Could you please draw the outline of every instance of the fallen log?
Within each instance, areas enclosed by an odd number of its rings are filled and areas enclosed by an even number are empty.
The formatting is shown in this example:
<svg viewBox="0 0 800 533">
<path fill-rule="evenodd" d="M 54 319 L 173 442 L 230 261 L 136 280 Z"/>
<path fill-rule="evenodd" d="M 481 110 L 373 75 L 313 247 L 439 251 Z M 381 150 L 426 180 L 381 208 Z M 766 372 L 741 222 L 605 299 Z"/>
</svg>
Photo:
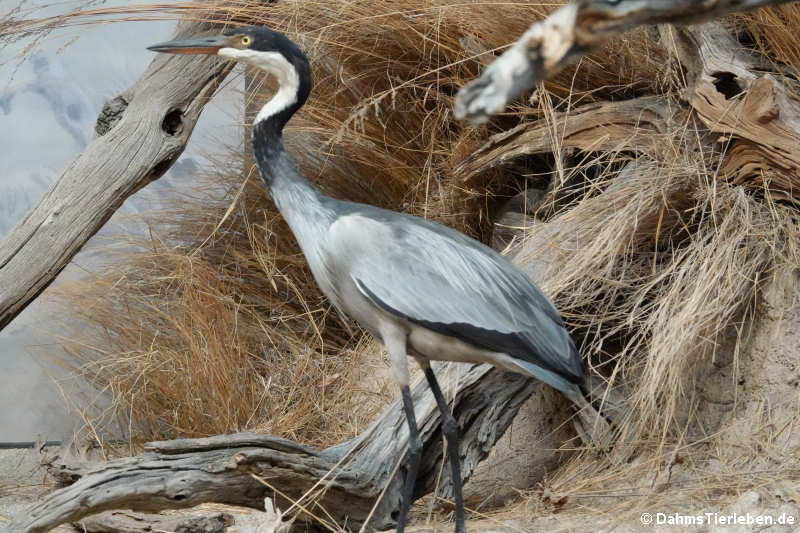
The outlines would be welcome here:
<svg viewBox="0 0 800 533">
<path fill-rule="evenodd" d="M 44 532 L 61 523 L 72 522 L 101 511 L 123 508 L 144 511 L 184 508 L 207 502 L 225 503 L 263 509 L 264 497 L 274 497 L 277 508 L 298 512 L 298 521 L 332 523 L 356 529 L 366 524 L 368 530 L 393 527 L 399 506 L 406 465 L 407 428 L 401 405 L 396 401 L 362 434 L 355 439 L 321 451 L 315 450 L 281 438 L 251 434 L 239 434 L 149 443 L 144 454 L 93 466 L 56 460 L 52 462 L 54 470 L 64 469 L 75 482 L 54 492 L 9 523 L 9 533 Z M 447 378 L 442 374 L 444 389 L 457 388 L 452 412 L 462 427 L 461 449 L 462 475 L 466 479 L 502 435 L 528 397 L 541 391 L 543 384 L 514 373 L 505 373 L 488 366 L 452 365 Z M 438 412 L 432 395 L 424 381 L 415 386 L 413 392 L 423 449 L 423 457 L 415 493 L 416 499 L 434 490 L 442 457 L 442 437 Z M 447 468 L 439 481 L 439 494 L 447 498 L 453 489 Z"/>
<path fill-rule="evenodd" d="M 184 533 L 225 533 L 234 522 L 231 515 L 219 512 L 194 513 L 190 515 L 168 516 L 151 514 L 135 513 L 127 511 L 110 511 L 82 520 L 77 526 L 77 530 L 83 533 L 140 533 L 145 532 L 172 531 Z"/>
<path fill-rule="evenodd" d="M 128 90 L 107 104 L 98 119 L 97 136 L 64 172 L 43 197 L 8 234 L 0 243 L 0 330 L 4 327 L 47 287 L 82 247 L 132 194 L 164 174 L 181 154 L 205 104 L 232 66 L 214 57 L 159 54 L 144 73 Z M 194 36 L 213 29 L 210 24 L 192 23 L 179 27 L 176 37 Z"/>
<path fill-rule="evenodd" d="M 664 23 L 687 24 L 702 22 L 727 13 L 783 3 L 791 0 L 712 0 L 700 2 L 693 0 L 621 0 L 615 1 L 577 0 L 553 12 L 547 19 L 532 24 L 519 40 L 485 69 L 484 74 L 462 87 L 455 100 L 454 113 L 458 119 L 467 118 L 474 122 L 484 122 L 492 115 L 503 110 L 507 104 L 526 90 L 551 77 L 574 60 L 611 38 L 639 26 Z"/>
</svg>

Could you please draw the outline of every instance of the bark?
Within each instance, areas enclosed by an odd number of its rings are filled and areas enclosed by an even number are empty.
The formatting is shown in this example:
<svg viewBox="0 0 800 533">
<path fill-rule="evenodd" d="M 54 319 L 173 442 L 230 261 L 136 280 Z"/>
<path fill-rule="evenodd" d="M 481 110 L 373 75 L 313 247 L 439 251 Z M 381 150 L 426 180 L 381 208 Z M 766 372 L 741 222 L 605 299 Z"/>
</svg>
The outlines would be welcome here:
<svg viewBox="0 0 800 533">
<path fill-rule="evenodd" d="M 44 532 L 60 523 L 76 521 L 91 514 L 119 508 L 147 511 L 190 507 L 205 502 L 219 502 L 263 509 L 265 497 L 276 495 L 276 507 L 285 510 L 302 497 L 301 506 L 326 521 L 356 530 L 367 521 L 369 530 L 393 527 L 405 474 L 405 452 L 408 436 L 406 422 L 399 402 L 395 402 L 358 438 L 324 450 L 318 451 L 281 438 L 251 434 L 243 434 L 150 443 L 143 454 L 94 466 L 56 460 L 51 463 L 54 469 L 66 471 L 75 483 L 55 491 L 9 524 L 9 532 Z M 446 388 L 458 386 L 453 411 L 462 428 L 461 455 L 463 477 L 467 478 L 508 427 L 522 404 L 541 384 L 517 374 L 501 372 L 488 366 L 453 365 L 449 378 L 439 376 Z M 439 417 L 433 397 L 425 383 L 421 382 L 413 390 L 424 453 L 415 493 L 418 498 L 434 489 L 442 456 L 442 438 Z M 452 486 L 448 469 L 443 469 L 439 489 L 442 496 L 449 497 Z M 314 521 L 309 514 L 301 512 L 297 520 Z M 396 474 L 395 467 L 398 460 L 402 462 Z"/>
<path fill-rule="evenodd" d="M 779 197 L 800 204 L 800 101 L 795 96 L 798 87 L 787 87 L 793 82 L 787 77 L 778 80 L 771 70 L 759 57 L 749 54 L 727 30 L 717 23 L 708 23 L 699 26 L 671 31 L 679 58 L 687 73 L 687 100 L 710 131 L 719 134 L 718 149 L 724 152 L 719 173 L 720 178 L 735 184 L 741 184 L 757 188 L 768 188 Z"/>
<path fill-rule="evenodd" d="M 693 0 L 621 0 L 613 2 L 598 0 L 577 0 L 553 12 L 546 20 L 535 23 L 503 54 L 488 67 L 480 77 L 464 86 L 456 96 L 454 112 L 458 119 L 468 118 L 474 122 L 484 122 L 493 114 L 502 111 L 509 102 L 534 85 L 552 76 L 572 61 L 611 38 L 641 25 L 662 23 L 685 24 L 703 22 L 726 13 L 788 2 L 788 0 L 711 0 L 700 2 Z"/>
<path fill-rule="evenodd" d="M 136 513 L 128 511 L 110 511 L 82 520 L 77 526 L 78 531 L 85 533 L 136 533 L 149 532 L 212 533 L 224 533 L 233 522 L 232 516 L 221 512 L 209 512 L 195 513 L 191 515 L 167 516 L 152 514 Z"/>
<path fill-rule="evenodd" d="M 107 104 L 98 119 L 96 127 L 97 136 L 65 171 L 40 201 L 10 232 L 0 243 L 0 330 L 4 327 L 49 285 L 91 236 L 95 234 L 129 196 L 165 173 L 181 154 L 204 105 L 230 69 L 230 64 L 213 57 L 159 54 L 133 86 Z M 192 23 L 179 30 L 177 37 L 189 37 L 212 29 L 208 24 Z"/>
</svg>

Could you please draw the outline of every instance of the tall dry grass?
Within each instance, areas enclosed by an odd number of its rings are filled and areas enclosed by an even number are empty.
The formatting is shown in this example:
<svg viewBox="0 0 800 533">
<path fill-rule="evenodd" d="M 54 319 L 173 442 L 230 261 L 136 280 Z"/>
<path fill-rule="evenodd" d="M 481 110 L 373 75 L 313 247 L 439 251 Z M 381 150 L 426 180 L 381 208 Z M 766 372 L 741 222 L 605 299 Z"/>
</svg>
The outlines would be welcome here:
<svg viewBox="0 0 800 533">
<path fill-rule="evenodd" d="M 152 241 L 130 243 L 140 253 L 120 259 L 108 271 L 84 280 L 66 298 L 67 306 L 95 327 L 90 339 L 65 343 L 83 373 L 98 386 L 111 392 L 116 408 L 104 411 L 108 417 L 120 415 L 145 438 L 207 434 L 256 427 L 319 444 L 341 440 L 342 427 L 328 428 L 325 420 L 348 419 L 353 403 L 314 386 L 330 375 L 343 376 L 347 367 L 357 374 L 352 348 L 365 342 L 351 333 L 320 296 L 293 238 L 262 190 L 255 170 L 233 153 L 197 180 L 196 190 L 177 200 L 172 209 L 151 215 Z M 313 62 L 315 87 L 309 102 L 291 124 L 286 143 L 302 171 L 331 195 L 410 212 L 448 224 L 479 238 L 489 239 L 492 216 L 503 197 L 524 187 L 524 177 L 494 172 L 466 184 L 452 179 L 452 169 L 490 133 L 543 114 L 539 107 L 522 104 L 488 127 L 476 128 L 454 122 L 450 111 L 454 93 L 508 43 L 508 35 L 523 31 L 529 20 L 542 17 L 555 7 L 515 3 L 465 5 L 451 2 L 392 3 L 344 2 L 283 2 L 267 6 L 254 2 L 202 3 L 81 10 L 64 17 L 19 20 L 7 26 L 8 34 L 102 21 L 182 16 L 190 19 L 266 25 L 287 33 L 303 45 Z M 649 85 L 639 80 L 656 80 L 659 49 L 641 58 L 628 43 L 619 43 L 548 84 L 548 98 L 569 105 L 633 94 Z M 256 72 L 247 92 L 259 102 L 269 94 L 269 80 Z M 627 64 L 640 57 L 641 70 L 619 69 L 612 56 Z M 377 401 L 353 427 L 360 427 L 383 404 Z M 227 168 L 249 168 L 244 186 L 242 173 L 229 174 Z M 224 190 L 216 199 L 202 196 L 203 190 Z M 647 47 L 646 32 L 629 38 Z M 217 376 L 216 382 L 202 385 L 205 374 Z M 94 303 L 90 306 L 75 305 L 88 295 Z M 336 378 L 341 390 L 350 382 Z M 295 417 L 296 425 L 279 422 Z"/>
<path fill-rule="evenodd" d="M 800 267 L 798 220 L 793 207 L 774 203 L 768 191 L 748 191 L 715 180 L 721 152 L 702 148 L 697 124 L 678 120 L 660 141 L 664 152 L 655 156 L 631 152 L 573 153 L 559 149 L 546 156 L 525 156 L 464 183 L 452 170 L 491 135 L 526 121 L 543 120 L 586 103 L 657 94 L 679 106 L 683 80 L 670 58 L 669 45 L 648 29 L 635 31 L 587 57 L 483 127 L 454 122 L 450 111 L 454 94 L 531 22 L 555 6 L 517 2 L 467 3 L 445 1 L 357 2 L 336 0 L 321 2 L 236 2 L 134 7 L 74 14 L 68 19 L 16 22 L 3 32 L 38 31 L 51 25 L 91 23 L 104 17 L 145 18 L 180 16 L 241 24 L 262 24 L 285 32 L 307 49 L 314 68 L 315 90 L 287 134 L 288 147 L 303 173 L 332 195 L 425 216 L 489 241 L 494 215 L 509 197 L 533 184 L 548 189 L 548 198 L 527 238 L 533 243 L 545 230 L 553 267 L 542 282 L 573 330 L 594 370 L 627 397 L 631 410 L 617 448 L 621 456 L 637 455 L 632 463 L 574 455 L 548 482 L 553 491 L 611 512 L 628 513 L 664 495 L 640 482 L 648 471 L 657 479 L 681 456 L 687 464 L 709 451 L 698 408 L 702 375 L 724 349 L 734 359 L 746 343 L 748 327 L 758 310 L 760 284 L 776 270 Z M 197 189 L 219 191 L 215 197 L 188 191 L 169 210 L 150 215 L 151 237 L 137 240 L 105 270 L 88 277 L 63 296 L 69 311 L 92 328 L 66 343 L 76 370 L 114 398 L 107 419 L 122 420 L 140 439 L 205 435 L 252 428 L 323 446 L 357 434 L 394 392 L 381 379 L 377 347 L 358 331 L 352 333 L 321 296 L 290 233 L 265 194 L 250 163 L 237 150 L 198 178 Z M 800 12 L 785 6 L 732 18 L 773 61 L 796 65 L 793 34 Z M 711 499 L 730 493 L 731 479 L 717 474 L 694 478 L 672 495 Z M 521 503 L 528 515 L 552 511 L 538 491 Z M 610 485 L 635 487 L 609 505 L 603 496 Z M 269 94 L 269 82 L 255 73 L 250 95 Z M 523 247 L 520 262 L 535 261 L 542 250 Z M 735 487 L 755 486 L 764 480 L 753 473 Z"/>
<path fill-rule="evenodd" d="M 154 218 L 148 237 L 131 236 L 127 250 L 117 251 L 108 268 L 58 291 L 66 313 L 80 319 L 74 337 L 63 340 L 75 370 L 113 398 L 113 408 L 102 407 L 108 431 L 115 431 L 122 418 L 125 434 L 152 439 L 179 435 L 202 436 L 247 429 L 268 432 L 323 447 L 357 433 L 387 398 L 383 383 L 361 392 L 363 377 L 375 372 L 370 360 L 361 365 L 362 339 L 351 332 L 314 287 L 314 282 L 288 229 L 274 212 L 264 212 L 268 200 L 259 179 L 219 170 L 197 176 L 194 194 L 178 196 L 172 209 L 149 215 Z M 225 160 L 226 167 L 242 168 L 242 156 Z M 379 401 L 364 401 L 364 395 L 376 395 Z M 219 190 L 215 198 L 201 192 Z"/>
</svg>

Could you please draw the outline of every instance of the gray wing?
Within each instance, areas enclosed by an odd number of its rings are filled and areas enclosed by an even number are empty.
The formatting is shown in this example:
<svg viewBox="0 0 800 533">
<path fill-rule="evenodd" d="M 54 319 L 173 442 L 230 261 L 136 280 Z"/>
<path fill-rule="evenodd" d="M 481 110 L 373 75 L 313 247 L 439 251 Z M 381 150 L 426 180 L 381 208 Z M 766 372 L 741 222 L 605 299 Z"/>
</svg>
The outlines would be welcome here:
<svg viewBox="0 0 800 533">
<path fill-rule="evenodd" d="M 549 301 L 530 279 L 504 258 L 486 246 L 452 229 L 412 216 L 377 210 L 360 214 L 377 220 L 390 229 L 390 236 L 377 244 L 377 248 L 355 260 L 351 275 L 359 290 L 376 304 L 387 311 L 442 334 L 461 339 L 487 350 L 502 352 L 555 373 L 572 383 L 581 383 L 583 374 L 580 358 L 557 312 Z"/>
</svg>

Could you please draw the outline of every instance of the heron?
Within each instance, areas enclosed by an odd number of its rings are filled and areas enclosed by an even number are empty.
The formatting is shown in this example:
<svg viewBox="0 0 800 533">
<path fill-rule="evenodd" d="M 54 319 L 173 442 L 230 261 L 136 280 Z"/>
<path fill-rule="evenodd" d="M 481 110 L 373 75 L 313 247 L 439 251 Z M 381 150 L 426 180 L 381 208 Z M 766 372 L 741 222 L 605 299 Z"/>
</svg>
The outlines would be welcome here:
<svg viewBox="0 0 800 533">
<path fill-rule="evenodd" d="M 152 51 L 177 54 L 210 54 L 255 66 L 275 76 L 279 87 L 257 114 L 252 126 L 252 145 L 263 183 L 296 239 L 321 290 L 338 310 L 353 319 L 384 346 L 389 356 L 391 374 L 399 386 L 409 433 L 406 477 L 402 489 L 396 531 L 403 533 L 423 452 L 410 389 L 409 357 L 415 360 L 423 371 L 438 407 L 452 475 L 456 533 L 466 533 L 459 454 L 459 426 L 448 406 L 430 363 L 436 360 L 490 365 L 538 379 L 560 391 L 577 406 L 581 418 L 591 424 L 602 424 L 602 419 L 582 394 L 585 377 L 583 362 L 556 309 L 531 279 L 494 250 L 452 228 L 415 216 L 328 197 L 299 173 L 286 151 L 281 137 L 286 124 L 306 101 L 313 86 L 309 60 L 299 46 L 283 34 L 265 27 L 243 27 L 214 36 L 161 43 L 148 47 Z"/>
</svg>

